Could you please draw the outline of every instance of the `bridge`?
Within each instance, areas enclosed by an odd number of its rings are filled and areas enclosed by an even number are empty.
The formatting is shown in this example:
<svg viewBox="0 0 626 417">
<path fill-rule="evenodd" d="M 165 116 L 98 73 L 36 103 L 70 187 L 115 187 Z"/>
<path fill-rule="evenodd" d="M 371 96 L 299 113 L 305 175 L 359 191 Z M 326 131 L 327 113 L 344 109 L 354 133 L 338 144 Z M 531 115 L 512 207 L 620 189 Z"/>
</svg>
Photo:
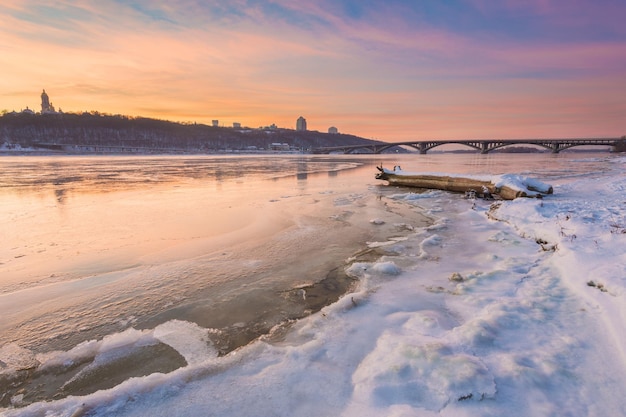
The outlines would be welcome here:
<svg viewBox="0 0 626 417">
<path fill-rule="evenodd" d="M 348 154 L 360 151 L 368 153 L 379 154 L 391 148 L 398 146 L 406 146 L 414 148 L 421 154 L 426 154 L 428 150 L 444 145 L 453 144 L 463 145 L 475 149 L 481 153 L 486 154 L 493 150 L 513 145 L 534 145 L 545 148 L 553 153 L 557 153 L 566 149 L 578 146 L 610 146 L 619 151 L 626 151 L 626 137 L 620 138 L 582 138 L 560 139 L 485 139 L 449 140 L 434 140 L 412 141 L 389 143 L 379 143 L 356 145 L 351 145 L 328 147 L 319 147 L 312 150 L 313 154 L 322 154 L 339 153 Z"/>
</svg>

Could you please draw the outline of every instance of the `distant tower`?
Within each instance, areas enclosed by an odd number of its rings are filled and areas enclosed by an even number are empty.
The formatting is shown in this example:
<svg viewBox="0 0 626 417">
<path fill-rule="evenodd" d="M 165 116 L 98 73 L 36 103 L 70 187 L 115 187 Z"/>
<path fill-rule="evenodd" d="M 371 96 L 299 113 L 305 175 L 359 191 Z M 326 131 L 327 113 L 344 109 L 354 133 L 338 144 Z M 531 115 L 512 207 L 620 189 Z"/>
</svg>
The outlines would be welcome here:
<svg viewBox="0 0 626 417">
<path fill-rule="evenodd" d="M 297 120 L 296 126 L 296 130 L 299 131 L 306 131 L 307 129 L 307 124 L 306 119 L 304 119 L 301 115 Z"/>
<path fill-rule="evenodd" d="M 49 98 L 47 94 L 44 89 L 41 95 L 41 112 L 44 113 L 50 111 L 50 105 Z"/>
<path fill-rule="evenodd" d="M 49 96 L 47 94 L 44 89 L 41 95 L 41 113 L 55 113 L 55 110 L 49 100 Z"/>
<path fill-rule="evenodd" d="M 332 126 L 330 128 L 329 126 L 328 133 L 331 134 L 336 134 L 338 133 L 338 129 L 336 127 Z"/>
</svg>

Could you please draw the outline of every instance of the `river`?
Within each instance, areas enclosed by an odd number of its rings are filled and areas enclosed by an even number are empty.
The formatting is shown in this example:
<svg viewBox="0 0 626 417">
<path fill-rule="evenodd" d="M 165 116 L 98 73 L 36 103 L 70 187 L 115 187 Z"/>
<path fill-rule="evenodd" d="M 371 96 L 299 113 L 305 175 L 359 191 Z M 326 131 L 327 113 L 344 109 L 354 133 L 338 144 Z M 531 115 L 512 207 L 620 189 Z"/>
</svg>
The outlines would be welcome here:
<svg viewBox="0 0 626 417">
<path fill-rule="evenodd" d="M 408 171 L 484 174 L 519 173 L 557 184 L 602 172 L 605 153 L 582 154 L 573 152 L 557 154 L 478 154 L 278 156 L 223 157 L 209 156 L 17 156 L 0 158 L 0 329 L 1 389 L 0 406 L 9 406 L 17 394 L 21 405 L 114 387 L 128 378 L 168 372 L 186 366 L 203 355 L 223 356 L 259 337 L 287 332 L 290 324 L 335 301 L 356 284 L 344 271 L 349 263 L 375 260 L 382 255 L 368 243 L 401 238 L 433 222 L 430 214 L 387 197 L 399 191 L 374 179 L 375 165 L 399 166 Z M 93 366 L 104 339 L 124 333 L 139 339 L 144 332 L 167 333 L 168 323 L 186 323 L 187 330 L 210 329 L 205 345 L 187 351 L 163 335 L 157 342 L 135 343 L 132 349 L 108 347 L 116 358 L 85 377 L 80 372 Z M 65 362 L 42 370 L 39 365 L 52 356 L 65 357 Z"/>
</svg>

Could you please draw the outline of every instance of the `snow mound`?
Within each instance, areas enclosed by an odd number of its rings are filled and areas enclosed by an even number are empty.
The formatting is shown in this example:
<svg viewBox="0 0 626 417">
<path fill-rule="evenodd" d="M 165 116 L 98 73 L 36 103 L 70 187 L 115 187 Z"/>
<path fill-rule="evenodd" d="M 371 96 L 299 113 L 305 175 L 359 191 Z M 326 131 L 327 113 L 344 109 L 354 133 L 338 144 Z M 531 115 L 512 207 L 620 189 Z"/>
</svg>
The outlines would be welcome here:
<svg viewBox="0 0 626 417">
<path fill-rule="evenodd" d="M 439 411 L 451 402 L 472 400 L 479 401 L 495 395 L 496 387 L 493 376 L 479 358 L 462 352 L 457 352 L 449 346 L 435 342 L 426 344 L 399 342 L 396 334 L 390 332 L 378 339 L 377 349 L 364 360 L 353 376 L 353 382 L 355 386 L 355 399 L 372 403 L 376 407 L 386 408 L 396 404 L 405 404 L 434 411 Z"/>
</svg>

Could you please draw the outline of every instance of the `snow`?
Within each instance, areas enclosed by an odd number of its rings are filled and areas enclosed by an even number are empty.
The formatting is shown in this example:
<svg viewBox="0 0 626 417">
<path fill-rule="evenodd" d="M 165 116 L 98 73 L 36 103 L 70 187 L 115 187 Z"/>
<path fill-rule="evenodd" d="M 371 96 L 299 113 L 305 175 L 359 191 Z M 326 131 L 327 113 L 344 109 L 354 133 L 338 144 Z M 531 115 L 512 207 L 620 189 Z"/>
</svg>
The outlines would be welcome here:
<svg viewBox="0 0 626 417">
<path fill-rule="evenodd" d="M 547 194 L 551 193 L 552 188 L 550 185 L 538 180 L 534 178 L 529 178 L 514 174 L 505 174 L 503 175 L 491 177 L 491 181 L 496 187 L 500 188 L 506 186 L 512 189 L 526 192 L 530 196 L 541 194 Z"/>
<path fill-rule="evenodd" d="M 29 147 L 23 147 L 19 144 L 15 144 L 4 141 L 1 145 L 0 143 L 0 152 L 6 152 L 10 153 L 15 152 L 33 152 L 35 148 Z"/>
<path fill-rule="evenodd" d="M 434 217 L 434 225 L 415 231 L 406 239 L 370 243 L 384 254 L 376 261 L 351 263 L 346 271 L 360 282 L 357 289 L 318 313 L 295 323 L 285 339 L 266 338 L 219 358 L 207 344 L 206 330 L 185 322 L 171 322 L 151 331 L 129 331 L 112 339 L 77 347 L 74 355 L 97 354 L 128 344 L 149 343 L 157 339 L 180 351 L 190 365 L 170 373 L 133 378 L 112 389 L 2 412 L 7 416 L 165 416 L 188 415 L 221 416 L 261 415 L 286 416 L 609 416 L 626 415 L 626 327 L 626 174 L 626 158 L 615 158 L 613 173 L 580 178 L 555 186 L 554 194 L 541 199 L 520 199 L 502 202 L 470 201 L 458 195 L 438 191 L 397 194 L 389 197 L 412 205 Z M 372 224 L 383 224 L 385 219 L 373 219 Z"/>
<path fill-rule="evenodd" d="M 185 359 L 188 364 L 192 365 L 204 362 L 208 358 L 217 357 L 217 351 L 211 347 L 208 337 L 208 330 L 202 328 L 194 323 L 191 323 L 179 320 L 172 320 L 156 327 L 153 333 L 154 337 L 178 351 Z"/>
</svg>

